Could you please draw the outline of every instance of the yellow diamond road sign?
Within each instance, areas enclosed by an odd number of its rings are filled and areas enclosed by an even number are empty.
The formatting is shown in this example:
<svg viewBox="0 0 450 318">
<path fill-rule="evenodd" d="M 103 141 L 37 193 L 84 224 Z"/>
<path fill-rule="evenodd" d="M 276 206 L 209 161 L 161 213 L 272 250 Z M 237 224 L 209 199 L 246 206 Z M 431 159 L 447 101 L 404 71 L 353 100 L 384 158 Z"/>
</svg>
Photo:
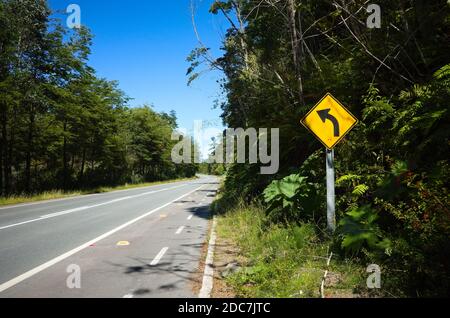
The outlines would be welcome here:
<svg viewBox="0 0 450 318">
<path fill-rule="evenodd" d="M 353 129 L 358 122 L 357 118 L 352 114 L 335 98 L 331 94 L 327 94 L 304 118 L 301 123 L 308 129 L 329 149 L 333 149 L 345 136 L 349 132 Z"/>
</svg>

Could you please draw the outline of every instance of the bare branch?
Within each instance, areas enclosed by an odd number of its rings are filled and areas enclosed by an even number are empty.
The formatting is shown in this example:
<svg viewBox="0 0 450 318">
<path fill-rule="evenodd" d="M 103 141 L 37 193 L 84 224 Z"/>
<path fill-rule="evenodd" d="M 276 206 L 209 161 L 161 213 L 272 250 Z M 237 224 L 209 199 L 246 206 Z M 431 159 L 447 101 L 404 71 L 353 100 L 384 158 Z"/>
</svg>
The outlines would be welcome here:
<svg viewBox="0 0 450 318">
<path fill-rule="evenodd" d="M 203 56 L 213 69 L 219 70 L 223 70 L 222 69 L 217 63 L 217 59 L 214 58 L 209 52 L 209 51 L 202 41 L 197 28 L 195 17 L 195 9 L 194 0 L 191 0 L 190 4 L 191 12 L 191 18 L 194 31 L 195 34 L 200 47 L 206 49 L 204 54 Z"/>
<path fill-rule="evenodd" d="M 414 82 L 403 75 L 394 70 L 393 68 L 388 65 L 383 61 L 373 54 L 367 47 L 356 35 L 351 29 L 341 15 L 341 18 L 344 24 L 352 36 L 363 48 L 366 53 L 381 64 L 383 66 L 388 69 L 393 73 L 412 84 Z"/>
</svg>

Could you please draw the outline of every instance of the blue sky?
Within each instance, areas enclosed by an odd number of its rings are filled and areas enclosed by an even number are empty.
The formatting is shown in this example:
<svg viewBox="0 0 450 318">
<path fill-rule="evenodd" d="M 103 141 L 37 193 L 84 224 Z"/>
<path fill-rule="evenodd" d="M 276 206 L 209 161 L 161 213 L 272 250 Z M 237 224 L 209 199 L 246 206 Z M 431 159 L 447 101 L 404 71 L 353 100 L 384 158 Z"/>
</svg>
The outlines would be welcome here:
<svg viewBox="0 0 450 318">
<path fill-rule="evenodd" d="M 218 72 L 207 73 L 189 87 L 187 85 L 186 71 L 189 66 L 185 58 L 198 43 L 192 26 L 190 8 L 190 0 L 130 0 L 126 1 L 114 0 L 49 0 L 52 10 L 65 10 L 70 3 L 78 4 L 81 8 L 81 23 L 91 29 L 94 36 L 90 65 L 95 68 L 99 76 L 112 80 L 118 80 L 121 88 L 126 94 L 135 99 L 130 102 L 130 106 L 137 106 L 145 103 L 152 104 L 157 111 L 176 110 L 179 120 L 180 128 L 192 129 L 194 120 L 206 120 L 219 121 L 220 110 L 213 110 L 213 101 L 219 97 L 220 90 L 216 81 L 222 75 Z M 197 4 L 197 12 L 196 17 L 198 29 L 203 41 L 212 51 L 216 57 L 220 54 L 221 39 L 227 26 L 224 20 L 207 12 L 212 0 L 195 0 Z"/>
</svg>

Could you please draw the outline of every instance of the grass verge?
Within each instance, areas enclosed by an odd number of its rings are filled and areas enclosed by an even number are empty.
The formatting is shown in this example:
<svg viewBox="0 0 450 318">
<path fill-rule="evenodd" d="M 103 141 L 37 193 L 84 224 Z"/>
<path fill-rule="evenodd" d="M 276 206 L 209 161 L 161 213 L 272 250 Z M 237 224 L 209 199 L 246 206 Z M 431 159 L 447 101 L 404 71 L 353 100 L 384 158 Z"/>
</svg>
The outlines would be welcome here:
<svg viewBox="0 0 450 318">
<path fill-rule="evenodd" d="M 163 184 L 179 182 L 193 180 L 197 178 L 195 177 L 193 178 L 186 178 L 163 181 L 152 182 L 148 183 L 134 184 L 127 184 L 119 186 L 113 187 L 101 187 L 93 189 L 88 190 L 72 191 L 67 192 L 60 190 L 51 191 L 45 192 L 39 194 L 31 195 L 19 195 L 7 197 L 0 197 L 0 207 L 5 206 L 26 203 L 66 198 L 74 197 L 84 195 L 103 193 L 116 191 L 133 189 Z"/>
<path fill-rule="evenodd" d="M 325 297 L 336 297 L 340 298 L 361 297 L 356 291 L 365 283 L 365 271 L 358 265 L 350 260 L 341 259 L 337 256 L 333 258 L 328 268 L 327 261 L 329 254 L 330 241 L 325 240 L 318 235 L 316 226 L 311 224 L 294 225 L 287 227 L 272 224 L 267 221 L 263 208 L 256 205 L 251 206 L 240 204 L 235 208 L 218 217 L 217 233 L 219 241 L 231 242 L 239 249 L 239 255 L 233 256 L 239 264 L 239 269 L 224 279 L 226 284 L 231 287 L 236 297 L 253 298 L 312 298 L 321 297 L 320 288 L 325 270 L 329 271 L 325 284 Z"/>
</svg>

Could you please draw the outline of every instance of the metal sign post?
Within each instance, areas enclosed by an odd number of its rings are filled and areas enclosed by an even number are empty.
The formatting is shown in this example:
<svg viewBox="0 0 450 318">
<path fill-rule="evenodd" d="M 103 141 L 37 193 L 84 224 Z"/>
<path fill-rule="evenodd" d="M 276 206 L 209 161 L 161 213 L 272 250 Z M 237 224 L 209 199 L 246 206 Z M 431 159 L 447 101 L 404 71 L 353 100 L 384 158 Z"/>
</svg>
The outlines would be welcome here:
<svg viewBox="0 0 450 318">
<path fill-rule="evenodd" d="M 335 202 L 335 179 L 334 156 L 334 150 L 326 149 L 326 165 L 327 187 L 327 220 L 328 230 L 332 233 L 334 233 L 336 229 Z"/>
<path fill-rule="evenodd" d="M 326 148 L 326 164 L 327 186 L 327 219 L 328 229 L 332 234 L 336 229 L 335 201 L 335 179 L 334 156 L 334 149 L 336 145 L 340 143 L 343 139 L 358 123 L 358 119 L 349 111 L 335 98 L 330 94 L 326 94 L 324 98 L 302 119 L 301 123 L 317 137 Z"/>
</svg>

